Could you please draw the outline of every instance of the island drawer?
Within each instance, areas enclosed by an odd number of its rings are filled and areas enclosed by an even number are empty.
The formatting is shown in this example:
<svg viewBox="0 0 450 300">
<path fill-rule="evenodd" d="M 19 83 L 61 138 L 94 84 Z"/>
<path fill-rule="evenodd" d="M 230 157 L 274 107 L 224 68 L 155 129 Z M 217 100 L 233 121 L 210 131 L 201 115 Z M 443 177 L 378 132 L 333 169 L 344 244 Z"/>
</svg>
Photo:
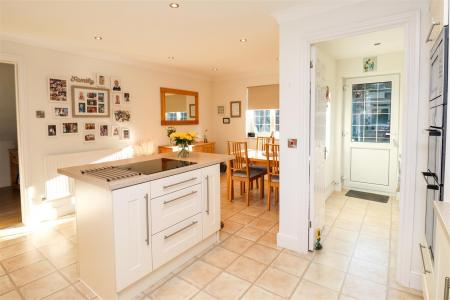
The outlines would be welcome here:
<svg viewBox="0 0 450 300">
<path fill-rule="evenodd" d="M 152 243 L 153 263 L 154 269 L 158 268 L 184 252 L 198 243 L 202 240 L 202 214 L 198 214 L 177 224 L 163 231 L 152 236 Z"/>
<path fill-rule="evenodd" d="M 154 198 L 170 193 L 201 183 L 201 170 L 195 170 L 193 171 L 187 172 L 167 177 L 161 179 L 155 180 L 151 182 L 151 198 Z"/>
<path fill-rule="evenodd" d="M 199 184 L 162 196 L 155 198 L 151 200 L 151 209 L 152 233 L 154 234 L 197 214 L 201 212 L 202 205 L 201 184 Z"/>
</svg>

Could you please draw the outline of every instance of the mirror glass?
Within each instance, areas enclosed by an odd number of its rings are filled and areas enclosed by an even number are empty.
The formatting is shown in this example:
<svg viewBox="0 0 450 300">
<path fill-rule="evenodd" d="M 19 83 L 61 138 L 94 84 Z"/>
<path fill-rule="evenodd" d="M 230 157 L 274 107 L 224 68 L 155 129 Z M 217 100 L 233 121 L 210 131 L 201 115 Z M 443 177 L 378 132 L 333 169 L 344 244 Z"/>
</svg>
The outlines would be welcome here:
<svg viewBox="0 0 450 300">
<path fill-rule="evenodd" d="M 198 124 L 198 92 L 161 88 L 161 106 L 162 110 L 161 115 L 162 121 L 162 125 L 192 124 Z"/>
</svg>

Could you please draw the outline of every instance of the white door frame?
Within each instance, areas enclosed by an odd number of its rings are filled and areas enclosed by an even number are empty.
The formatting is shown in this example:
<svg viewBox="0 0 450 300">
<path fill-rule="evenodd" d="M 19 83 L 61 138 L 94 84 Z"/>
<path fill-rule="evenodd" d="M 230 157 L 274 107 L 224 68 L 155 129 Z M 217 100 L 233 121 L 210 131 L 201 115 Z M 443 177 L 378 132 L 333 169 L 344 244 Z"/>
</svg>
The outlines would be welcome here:
<svg viewBox="0 0 450 300">
<path fill-rule="evenodd" d="M 312 33 L 303 40 L 303 49 L 308 51 L 300 58 L 311 61 L 310 49 L 313 44 L 345 37 L 377 31 L 400 26 L 404 27 L 405 37 L 405 83 L 402 89 L 404 99 L 408 99 L 408 105 L 401 108 L 403 126 L 401 167 L 400 214 L 400 230 L 398 242 L 398 253 L 403 253 L 398 258 L 396 279 L 403 285 L 417 288 L 421 286 L 421 274 L 411 275 L 414 236 L 414 228 L 410 221 L 415 219 L 414 212 L 416 188 L 417 154 L 417 147 L 418 135 L 420 130 L 417 120 L 419 109 L 419 86 L 420 44 L 420 10 L 415 10 L 408 13 L 386 16 L 375 19 L 367 19 L 365 23 L 353 24 L 338 24 L 334 27 Z M 311 155 L 309 159 L 310 170 L 314 170 L 314 133 L 311 129 L 315 117 L 313 106 L 309 102 L 309 111 L 310 119 L 309 123 L 310 141 L 309 147 Z M 309 176 L 309 212 L 315 212 L 314 201 L 314 180 L 313 176 Z M 309 68 L 302 70 L 304 78 L 309 78 Z M 314 213 L 308 216 L 313 223 Z M 404 201 L 408 198 L 412 201 Z"/>
<path fill-rule="evenodd" d="M 23 225 L 29 225 L 31 221 L 30 214 L 30 204 L 28 186 L 28 169 L 28 159 L 29 155 L 25 154 L 28 142 L 25 136 L 26 127 L 25 124 L 27 107 L 25 97 L 25 69 L 23 61 L 18 57 L 6 54 L 0 54 L 0 63 L 10 64 L 14 65 L 15 75 L 15 91 L 16 113 L 17 138 L 18 144 L 19 171 L 20 177 L 21 216 Z"/>
</svg>

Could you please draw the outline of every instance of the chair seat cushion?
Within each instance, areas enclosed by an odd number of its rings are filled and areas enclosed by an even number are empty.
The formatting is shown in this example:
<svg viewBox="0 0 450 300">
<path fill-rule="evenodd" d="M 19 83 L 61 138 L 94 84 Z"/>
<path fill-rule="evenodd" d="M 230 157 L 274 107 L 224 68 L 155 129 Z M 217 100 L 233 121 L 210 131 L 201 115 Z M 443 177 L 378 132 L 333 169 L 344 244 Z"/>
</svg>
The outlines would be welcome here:
<svg viewBox="0 0 450 300">
<path fill-rule="evenodd" d="M 267 166 L 252 165 L 251 168 L 259 170 L 267 171 Z"/>
<path fill-rule="evenodd" d="M 271 181 L 274 182 L 278 182 L 279 184 L 279 175 L 274 175 L 272 176 L 271 177 Z"/>
<path fill-rule="evenodd" d="M 266 175 L 265 171 L 252 168 L 250 168 L 250 178 L 254 178 L 256 177 L 263 176 L 265 173 Z M 232 175 L 232 176 L 239 177 L 247 177 L 247 173 L 244 171 L 234 171 Z"/>
</svg>

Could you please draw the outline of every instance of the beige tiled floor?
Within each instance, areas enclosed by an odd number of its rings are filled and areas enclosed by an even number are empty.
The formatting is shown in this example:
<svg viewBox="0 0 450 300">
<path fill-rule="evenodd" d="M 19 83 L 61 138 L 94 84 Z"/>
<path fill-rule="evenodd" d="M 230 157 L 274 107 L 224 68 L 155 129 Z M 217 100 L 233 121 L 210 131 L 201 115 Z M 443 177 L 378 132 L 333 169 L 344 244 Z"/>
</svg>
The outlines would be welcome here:
<svg viewBox="0 0 450 300">
<path fill-rule="evenodd" d="M 323 249 L 317 253 L 300 254 L 276 247 L 276 234 L 278 230 L 278 220 L 277 205 L 268 213 L 256 192 L 249 208 L 238 194 L 233 204 L 226 201 L 224 177 L 222 179 L 222 216 L 225 226 L 220 235 L 221 242 L 168 276 L 162 281 L 142 292 L 142 299 L 252 299 L 256 300 L 273 299 L 422 299 L 417 292 L 403 288 L 396 283 L 394 277 L 398 228 L 398 202 L 393 200 L 385 204 L 345 197 L 343 193 L 335 193 L 327 202 Z M 55 224 L 48 224 L 27 233 L 0 237 L 0 299 L 92 299 L 96 297 L 78 279 L 75 223 L 73 218 L 67 218 Z"/>
</svg>

